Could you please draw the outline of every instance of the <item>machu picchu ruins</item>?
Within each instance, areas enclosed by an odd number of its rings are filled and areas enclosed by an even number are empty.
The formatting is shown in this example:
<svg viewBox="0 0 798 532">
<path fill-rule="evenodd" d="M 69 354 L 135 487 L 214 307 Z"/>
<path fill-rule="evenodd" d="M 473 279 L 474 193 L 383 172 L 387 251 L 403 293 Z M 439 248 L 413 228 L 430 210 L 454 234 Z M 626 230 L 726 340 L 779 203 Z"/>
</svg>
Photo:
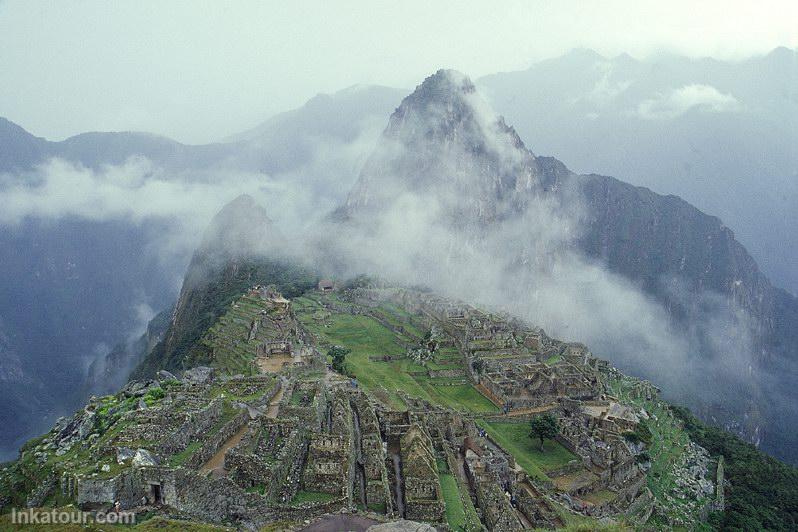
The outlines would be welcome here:
<svg viewBox="0 0 798 532">
<path fill-rule="evenodd" d="M 571 523 L 610 523 L 643 524 L 655 512 L 675 525 L 691 523 L 722 503 L 717 486 L 723 482 L 722 464 L 713 463 L 687 439 L 678 441 L 682 448 L 664 464 L 652 447 L 652 432 L 679 429 L 650 383 L 626 377 L 578 343 L 561 342 L 514 318 L 488 312 L 429 292 L 382 285 L 341 289 L 329 281 L 289 301 L 273 286 L 256 285 L 239 296 L 198 342 L 205 364 L 184 370 L 181 378 L 162 370 L 154 379 L 131 382 L 116 395 L 95 398 L 71 419 L 63 419 L 22 456 L 45 475 L 25 501 L 30 507 L 53 501 L 92 508 L 114 505 L 140 514 L 166 508 L 187 519 L 254 529 L 276 522 L 303 524 L 325 515 L 361 515 L 375 524 L 398 519 L 423 522 L 441 530 L 513 530 L 563 527 Z M 671 475 L 680 468 L 689 469 L 693 479 L 680 485 L 686 504 L 679 506 L 656 489 L 664 471 Z M 529 421 L 540 415 L 553 415 L 560 429 L 539 451 L 529 432 Z M 334 370 L 326 353 L 335 347 L 347 350 L 345 374 Z"/>
</svg>

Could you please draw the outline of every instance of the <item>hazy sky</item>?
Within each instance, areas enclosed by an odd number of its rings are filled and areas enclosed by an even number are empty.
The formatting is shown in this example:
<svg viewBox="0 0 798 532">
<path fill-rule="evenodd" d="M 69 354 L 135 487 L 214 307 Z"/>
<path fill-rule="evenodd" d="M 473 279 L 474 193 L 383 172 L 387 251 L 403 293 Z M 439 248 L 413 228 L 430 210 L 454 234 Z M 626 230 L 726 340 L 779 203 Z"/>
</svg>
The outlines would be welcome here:
<svg viewBox="0 0 798 532">
<path fill-rule="evenodd" d="M 0 0 L 0 114 L 40 136 L 56 140 L 87 130 L 146 130 L 191 143 L 212 141 L 253 126 L 274 113 L 297 106 L 318 92 L 331 92 L 361 82 L 410 88 L 439 67 L 455 68 L 475 77 L 498 71 L 523 69 L 536 60 L 557 56 L 574 47 L 589 47 L 608 55 L 627 52 L 638 58 L 663 51 L 733 59 L 764 53 L 778 46 L 798 47 L 798 3 L 793 0 L 769 1 L 641 1 L 433 1 L 265 2 L 135 1 L 123 2 Z"/>
</svg>

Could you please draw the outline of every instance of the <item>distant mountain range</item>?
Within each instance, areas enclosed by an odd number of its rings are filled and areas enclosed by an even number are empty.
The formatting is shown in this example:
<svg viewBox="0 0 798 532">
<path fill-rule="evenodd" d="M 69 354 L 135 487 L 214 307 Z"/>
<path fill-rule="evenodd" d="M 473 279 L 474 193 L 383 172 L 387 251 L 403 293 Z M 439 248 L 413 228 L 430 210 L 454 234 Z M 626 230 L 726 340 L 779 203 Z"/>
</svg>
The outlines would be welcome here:
<svg viewBox="0 0 798 532">
<path fill-rule="evenodd" d="M 493 74 L 476 81 L 498 113 L 515 126 L 523 139 L 540 153 L 556 155 L 578 173 L 594 172 L 612 176 L 663 194 L 675 194 L 725 221 L 776 284 L 798 294 L 798 183 L 798 55 L 795 50 L 779 48 L 766 55 L 736 62 L 689 58 L 664 54 L 640 61 L 624 54 L 610 59 L 589 50 L 576 50 L 561 57 L 538 63 L 523 71 Z"/>
</svg>

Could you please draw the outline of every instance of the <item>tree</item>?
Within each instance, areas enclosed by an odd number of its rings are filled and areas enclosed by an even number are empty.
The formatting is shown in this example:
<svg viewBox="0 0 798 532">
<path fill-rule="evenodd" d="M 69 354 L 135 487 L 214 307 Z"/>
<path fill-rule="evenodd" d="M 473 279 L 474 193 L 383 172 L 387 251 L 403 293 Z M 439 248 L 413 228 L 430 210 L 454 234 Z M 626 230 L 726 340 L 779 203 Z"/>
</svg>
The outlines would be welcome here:
<svg viewBox="0 0 798 532">
<path fill-rule="evenodd" d="M 538 438 L 540 442 L 540 451 L 544 453 L 544 439 L 553 439 L 559 432 L 559 426 L 556 418 L 552 414 L 547 413 L 536 416 L 532 419 L 530 427 L 531 429 L 530 438 Z"/>
<path fill-rule="evenodd" d="M 332 366 L 335 371 L 339 373 L 345 374 L 345 361 L 346 355 L 350 353 L 351 350 L 341 346 L 334 346 L 326 353 L 332 358 Z"/>
<path fill-rule="evenodd" d="M 425 347 L 433 354 L 438 350 L 439 344 L 437 331 L 433 328 L 428 331 L 425 334 L 422 341 L 423 346 Z"/>
</svg>

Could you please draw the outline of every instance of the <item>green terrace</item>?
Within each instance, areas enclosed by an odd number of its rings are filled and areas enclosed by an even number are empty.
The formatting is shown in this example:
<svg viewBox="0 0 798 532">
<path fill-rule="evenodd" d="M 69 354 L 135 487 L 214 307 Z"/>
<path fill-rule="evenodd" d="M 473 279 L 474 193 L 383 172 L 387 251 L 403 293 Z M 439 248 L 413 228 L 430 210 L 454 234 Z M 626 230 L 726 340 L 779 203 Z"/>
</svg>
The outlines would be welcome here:
<svg viewBox="0 0 798 532">
<path fill-rule="evenodd" d="M 445 504 L 445 515 L 450 529 L 454 531 L 468 531 L 481 529 L 480 522 L 467 488 L 460 479 L 450 472 L 446 461 L 438 460 L 439 483 Z"/>
<path fill-rule="evenodd" d="M 244 295 L 235 301 L 202 337 L 199 343 L 199 348 L 207 352 L 212 365 L 224 373 L 231 375 L 235 374 L 254 375 L 260 373 L 255 365 L 257 341 L 247 341 L 252 321 L 258 318 L 263 310 L 268 308 L 259 297 Z"/>
<path fill-rule="evenodd" d="M 683 428 L 681 421 L 675 416 L 667 404 L 659 400 L 651 401 L 637 397 L 630 393 L 636 380 L 626 377 L 606 382 L 610 393 L 624 402 L 645 408 L 652 417 L 645 423 L 650 433 L 650 444 L 648 450 L 651 463 L 651 467 L 648 473 L 648 486 L 655 498 L 663 501 L 667 499 L 675 503 L 675 511 L 679 513 L 679 503 L 687 502 L 672 498 L 669 494 L 674 489 L 676 480 L 672 474 L 674 466 L 681 458 L 689 443 L 689 436 Z M 655 515 L 652 522 L 658 520 Z"/>
<path fill-rule="evenodd" d="M 530 437 L 530 428 L 528 423 L 489 422 L 481 420 L 477 423 L 506 451 L 511 454 L 516 461 L 527 473 L 531 477 L 543 480 L 550 480 L 546 473 L 561 468 L 573 460 L 580 460 L 577 456 L 557 442 L 549 439 L 544 441 L 544 452 L 540 451 L 538 440 Z"/>
<path fill-rule="evenodd" d="M 498 408 L 478 391 L 463 377 L 430 377 L 427 369 L 456 369 L 465 370 L 462 356 L 452 348 L 442 349 L 432 362 L 433 368 L 420 365 L 406 356 L 408 345 L 413 345 L 407 336 L 396 333 L 371 316 L 338 312 L 327 312 L 318 301 L 307 296 L 294 299 L 294 310 L 299 320 L 317 339 L 322 350 L 338 344 L 351 350 L 346 359 L 346 369 L 366 390 L 373 391 L 377 397 L 385 398 L 392 407 L 401 409 L 406 407 L 399 392 L 450 408 L 481 413 L 497 412 Z M 386 356 L 391 357 L 388 361 L 378 360 Z"/>
<path fill-rule="evenodd" d="M 300 490 L 295 495 L 290 504 L 294 506 L 302 504 L 316 504 L 328 502 L 336 498 L 336 496 L 325 492 L 320 492 Z"/>
</svg>

